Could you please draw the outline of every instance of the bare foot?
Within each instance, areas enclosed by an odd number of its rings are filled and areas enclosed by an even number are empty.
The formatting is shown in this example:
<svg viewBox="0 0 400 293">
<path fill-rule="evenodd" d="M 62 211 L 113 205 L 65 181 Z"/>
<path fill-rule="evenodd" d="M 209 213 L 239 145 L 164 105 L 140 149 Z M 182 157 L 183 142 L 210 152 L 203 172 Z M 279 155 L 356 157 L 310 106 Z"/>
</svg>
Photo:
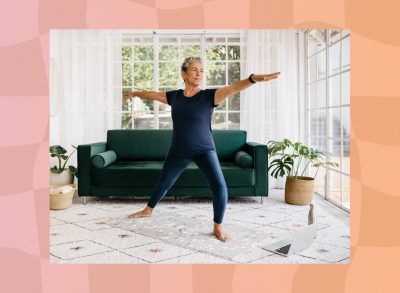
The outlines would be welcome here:
<svg viewBox="0 0 400 293">
<path fill-rule="evenodd" d="M 220 229 L 214 229 L 213 234 L 220 240 L 224 242 L 228 241 L 229 239 L 230 241 L 230 237 Z"/>
<path fill-rule="evenodd" d="M 151 217 L 151 215 L 152 213 L 145 210 L 144 210 L 128 215 L 128 219 L 136 218 L 147 217 Z"/>
</svg>

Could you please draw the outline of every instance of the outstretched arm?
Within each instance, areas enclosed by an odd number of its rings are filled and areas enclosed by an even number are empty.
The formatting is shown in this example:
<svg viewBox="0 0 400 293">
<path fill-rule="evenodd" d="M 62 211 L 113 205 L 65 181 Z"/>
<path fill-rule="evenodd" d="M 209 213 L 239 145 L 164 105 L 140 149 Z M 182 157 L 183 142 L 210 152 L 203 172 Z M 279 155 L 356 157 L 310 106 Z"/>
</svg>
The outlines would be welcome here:
<svg viewBox="0 0 400 293">
<path fill-rule="evenodd" d="M 220 88 L 215 92 L 214 103 L 216 106 L 220 103 L 225 99 L 230 96 L 245 89 L 254 84 L 249 81 L 247 77 L 246 79 L 241 80 L 236 82 L 231 85 Z M 254 81 L 259 82 L 271 80 L 277 78 L 280 73 L 281 72 L 274 72 L 276 73 L 269 74 L 253 75 L 252 78 Z"/>
<path fill-rule="evenodd" d="M 143 92 L 131 92 L 123 95 L 123 98 L 127 100 L 132 98 L 134 97 L 138 97 L 143 99 L 156 100 L 157 100 L 163 103 L 168 104 L 165 92 L 145 91 L 141 91 Z"/>
</svg>

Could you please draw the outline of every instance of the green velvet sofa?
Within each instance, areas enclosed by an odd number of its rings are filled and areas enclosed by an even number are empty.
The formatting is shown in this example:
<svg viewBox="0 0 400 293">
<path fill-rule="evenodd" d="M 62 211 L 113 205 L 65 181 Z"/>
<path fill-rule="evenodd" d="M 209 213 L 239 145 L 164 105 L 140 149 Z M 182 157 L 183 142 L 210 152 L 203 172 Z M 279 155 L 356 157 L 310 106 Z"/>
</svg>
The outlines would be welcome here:
<svg viewBox="0 0 400 293">
<path fill-rule="evenodd" d="M 88 144 L 79 145 L 77 153 L 78 161 L 78 196 L 84 196 L 84 203 L 86 203 L 86 196 L 91 196 L 112 198 L 145 197 L 149 198 L 161 173 L 163 163 L 171 144 L 172 130 L 168 129 L 125 130 L 119 129 L 107 130 L 107 141 Z M 268 178 L 267 173 L 268 159 L 267 145 L 246 141 L 247 133 L 243 130 L 213 130 L 213 136 L 218 156 L 227 186 L 229 197 L 246 196 L 260 196 L 262 201 L 262 196 L 268 196 Z M 166 196 L 185 197 L 212 197 L 212 193 L 208 185 L 206 178 L 193 161 L 180 176 L 171 189 L 167 192 Z"/>
</svg>

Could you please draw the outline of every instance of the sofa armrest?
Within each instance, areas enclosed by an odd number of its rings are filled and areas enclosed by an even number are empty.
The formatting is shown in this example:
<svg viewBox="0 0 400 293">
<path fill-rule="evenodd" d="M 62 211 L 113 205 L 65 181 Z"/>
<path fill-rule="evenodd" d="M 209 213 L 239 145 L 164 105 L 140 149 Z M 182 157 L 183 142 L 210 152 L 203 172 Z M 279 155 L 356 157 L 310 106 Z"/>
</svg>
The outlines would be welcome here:
<svg viewBox="0 0 400 293">
<path fill-rule="evenodd" d="M 256 175 L 256 186 L 255 191 L 256 195 L 267 195 L 268 181 L 267 171 L 268 165 L 268 146 L 266 145 L 253 142 L 248 142 L 244 145 L 243 150 L 250 154 L 253 158 Z"/>
<path fill-rule="evenodd" d="M 91 180 L 90 176 L 92 167 L 91 160 L 92 156 L 100 153 L 106 151 L 106 142 L 97 142 L 99 143 L 86 144 L 82 145 L 78 145 L 77 155 L 78 163 L 78 192 L 79 196 L 86 196 L 90 195 L 90 190 Z"/>
</svg>

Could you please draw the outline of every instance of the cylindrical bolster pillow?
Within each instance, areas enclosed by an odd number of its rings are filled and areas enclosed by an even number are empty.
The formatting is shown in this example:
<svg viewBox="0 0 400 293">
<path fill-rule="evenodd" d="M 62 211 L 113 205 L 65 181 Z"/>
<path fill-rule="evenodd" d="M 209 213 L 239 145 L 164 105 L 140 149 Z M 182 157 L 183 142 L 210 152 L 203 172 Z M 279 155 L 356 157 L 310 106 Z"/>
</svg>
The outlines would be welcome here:
<svg viewBox="0 0 400 293">
<path fill-rule="evenodd" d="M 239 151 L 237 152 L 236 152 L 234 157 L 235 163 L 239 166 L 243 168 L 252 168 L 253 166 L 253 159 L 247 152 L 243 151 Z"/>
<path fill-rule="evenodd" d="M 111 150 L 97 154 L 96 155 L 92 157 L 92 166 L 95 168 L 103 168 L 109 165 L 115 161 L 117 157 L 115 152 L 112 150 Z"/>
</svg>

